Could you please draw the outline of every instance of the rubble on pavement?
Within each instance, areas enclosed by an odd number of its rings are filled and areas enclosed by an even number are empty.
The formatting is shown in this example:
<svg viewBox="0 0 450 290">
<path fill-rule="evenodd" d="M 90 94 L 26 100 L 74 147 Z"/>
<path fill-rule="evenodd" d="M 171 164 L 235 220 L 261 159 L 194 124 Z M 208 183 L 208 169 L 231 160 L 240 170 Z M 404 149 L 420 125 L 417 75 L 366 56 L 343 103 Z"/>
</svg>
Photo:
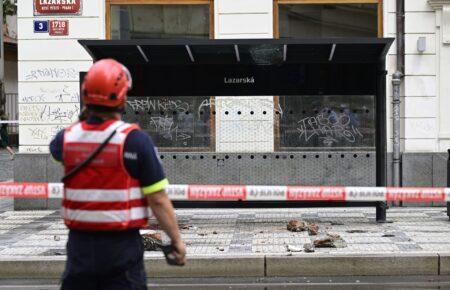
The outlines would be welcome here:
<svg viewBox="0 0 450 290">
<path fill-rule="evenodd" d="M 290 252 L 301 252 L 302 250 L 302 248 L 298 246 L 292 245 L 288 244 L 290 245 L 287 245 L 287 250 Z"/>
<path fill-rule="evenodd" d="M 287 230 L 291 231 L 292 232 L 298 232 L 305 231 L 307 226 L 307 223 L 303 221 L 294 220 L 290 220 L 287 225 Z"/>
<path fill-rule="evenodd" d="M 287 230 L 288 230 L 292 232 L 296 232 L 309 231 L 307 232 L 311 235 L 317 235 L 319 230 L 319 228 L 317 224 L 311 223 L 310 224 L 304 221 L 294 220 L 290 220 L 287 225 Z"/>
<path fill-rule="evenodd" d="M 318 248 L 343 248 L 347 246 L 346 242 L 338 235 L 328 234 L 324 237 L 319 238 L 315 240 L 314 241 L 314 246 Z"/>
<path fill-rule="evenodd" d="M 156 232 L 157 231 L 145 231 L 145 232 L 141 234 L 143 240 L 144 248 L 145 251 L 156 251 L 160 250 L 160 246 L 162 245 L 162 241 L 161 234 Z"/>
<path fill-rule="evenodd" d="M 305 243 L 303 246 L 304 252 L 306 253 L 310 253 L 315 252 L 315 248 L 313 244 L 309 243 Z"/>
</svg>

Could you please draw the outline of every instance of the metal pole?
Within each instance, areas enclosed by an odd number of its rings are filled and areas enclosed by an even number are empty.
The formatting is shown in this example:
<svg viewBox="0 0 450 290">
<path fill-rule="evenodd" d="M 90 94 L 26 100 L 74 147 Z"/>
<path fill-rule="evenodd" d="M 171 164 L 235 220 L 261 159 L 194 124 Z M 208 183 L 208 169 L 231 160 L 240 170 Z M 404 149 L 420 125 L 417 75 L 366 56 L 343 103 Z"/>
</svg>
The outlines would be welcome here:
<svg viewBox="0 0 450 290">
<path fill-rule="evenodd" d="M 450 149 L 448 149 L 448 153 L 447 168 L 447 187 L 450 188 Z M 450 219 L 450 202 L 447 202 L 447 214 L 449 217 L 449 221 Z"/>
<path fill-rule="evenodd" d="M 401 175 L 400 166 L 401 151 L 400 146 L 400 89 L 402 74 L 400 71 L 396 71 L 392 77 L 393 93 L 393 103 L 392 101 L 393 107 L 393 184 L 396 188 L 400 186 L 400 173 Z"/>
<path fill-rule="evenodd" d="M 385 60 L 383 59 L 378 65 L 376 102 L 376 186 L 387 186 L 386 161 L 386 143 L 387 138 L 386 127 L 386 76 L 387 72 L 385 68 Z M 388 207 L 386 202 L 377 202 L 376 207 L 376 221 L 380 223 L 386 222 L 386 211 Z"/>
<path fill-rule="evenodd" d="M 401 186 L 401 155 L 400 138 L 401 134 L 400 123 L 400 95 L 401 91 L 400 87 L 404 73 L 405 38 L 405 0 L 396 0 L 396 44 L 397 48 L 396 52 L 397 64 L 397 69 L 392 78 L 393 90 L 393 175 L 392 177 L 394 186 Z M 402 206 L 401 200 L 398 205 Z"/>
<path fill-rule="evenodd" d="M 4 85 L 4 63 L 5 59 L 4 50 L 4 33 L 3 35 L 4 23 L 5 19 L 3 17 L 3 4 L 4 0 L 0 0 L 1 3 L 0 8 L 1 21 L 0 22 L 0 108 L 5 108 L 5 104 Z"/>
</svg>

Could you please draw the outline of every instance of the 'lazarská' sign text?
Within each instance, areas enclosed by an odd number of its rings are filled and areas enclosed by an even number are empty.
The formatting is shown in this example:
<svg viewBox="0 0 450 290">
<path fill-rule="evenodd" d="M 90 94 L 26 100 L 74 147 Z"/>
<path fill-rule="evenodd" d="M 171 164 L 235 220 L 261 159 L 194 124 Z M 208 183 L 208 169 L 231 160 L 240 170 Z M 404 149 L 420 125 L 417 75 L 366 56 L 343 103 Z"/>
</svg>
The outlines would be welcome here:
<svg viewBox="0 0 450 290">
<path fill-rule="evenodd" d="M 36 15 L 69 14 L 80 14 L 81 10 L 81 0 L 34 0 L 34 14 Z"/>
<path fill-rule="evenodd" d="M 254 84 L 255 82 L 255 80 L 253 76 L 252 77 L 236 78 L 228 77 L 224 77 L 224 83 L 227 84 Z"/>
</svg>

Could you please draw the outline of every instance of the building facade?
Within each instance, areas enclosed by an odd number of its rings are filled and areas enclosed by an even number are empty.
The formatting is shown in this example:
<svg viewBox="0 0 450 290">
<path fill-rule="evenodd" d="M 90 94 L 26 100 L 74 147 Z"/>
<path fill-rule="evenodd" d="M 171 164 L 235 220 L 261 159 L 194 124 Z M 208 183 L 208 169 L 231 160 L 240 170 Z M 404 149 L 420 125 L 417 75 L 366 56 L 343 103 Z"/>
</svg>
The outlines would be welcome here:
<svg viewBox="0 0 450 290">
<path fill-rule="evenodd" d="M 73 1 L 80 4 L 79 12 L 73 14 L 59 13 L 37 13 L 37 6 L 53 1 L 31 0 L 18 0 L 18 32 L 19 150 L 21 154 L 15 165 L 15 179 L 19 181 L 56 181 L 60 176 L 59 167 L 50 162 L 48 156 L 48 143 L 59 130 L 77 120 L 80 110 L 79 73 L 87 70 L 92 63 L 92 58 L 76 40 L 84 39 L 207 38 L 220 39 L 267 38 L 396 37 L 396 0 L 134 0 L 95 0 Z M 124 119 L 136 121 L 149 132 L 160 149 L 162 160 L 173 183 L 333 184 L 354 185 L 374 185 L 374 96 L 315 96 L 193 96 L 181 98 L 135 96 L 129 99 Z M 440 186 L 445 184 L 446 151 L 450 146 L 450 82 L 445 81 L 450 75 L 450 0 L 406 0 L 405 5 L 405 71 L 401 89 L 401 140 L 403 185 Z M 392 75 L 397 70 L 395 41 L 386 58 L 387 151 L 392 153 Z M 52 20 L 68 24 L 68 31 L 52 33 L 36 31 L 36 23 Z M 262 48 L 251 56 L 261 62 L 273 56 Z M 388 181 L 391 174 L 390 156 L 387 163 Z"/>
</svg>

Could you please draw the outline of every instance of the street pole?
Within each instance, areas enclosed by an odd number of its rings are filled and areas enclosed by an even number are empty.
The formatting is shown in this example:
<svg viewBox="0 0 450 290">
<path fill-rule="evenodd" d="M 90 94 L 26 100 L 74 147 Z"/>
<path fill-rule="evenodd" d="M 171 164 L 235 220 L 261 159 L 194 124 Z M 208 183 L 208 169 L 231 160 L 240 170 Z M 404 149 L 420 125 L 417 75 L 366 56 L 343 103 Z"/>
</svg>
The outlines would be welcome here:
<svg viewBox="0 0 450 290">
<path fill-rule="evenodd" d="M 394 187 L 400 187 L 400 157 L 401 159 L 400 139 L 400 89 L 402 74 L 400 71 L 396 71 L 393 75 L 392 79 L 393 91 L 393 183 Z"/>
<path fill-rule="evenodd" d="M 0 24 L 0 109 L 5 109 L 4 80 L 4 63 L 5 59 L 4 50 L 4 35 L 3 31 L 4 27 L 3 10 L 3 4 L 4 0 L 0 0 L 1 1 L 0 10 L 1 19 Z"/>
</svg>

